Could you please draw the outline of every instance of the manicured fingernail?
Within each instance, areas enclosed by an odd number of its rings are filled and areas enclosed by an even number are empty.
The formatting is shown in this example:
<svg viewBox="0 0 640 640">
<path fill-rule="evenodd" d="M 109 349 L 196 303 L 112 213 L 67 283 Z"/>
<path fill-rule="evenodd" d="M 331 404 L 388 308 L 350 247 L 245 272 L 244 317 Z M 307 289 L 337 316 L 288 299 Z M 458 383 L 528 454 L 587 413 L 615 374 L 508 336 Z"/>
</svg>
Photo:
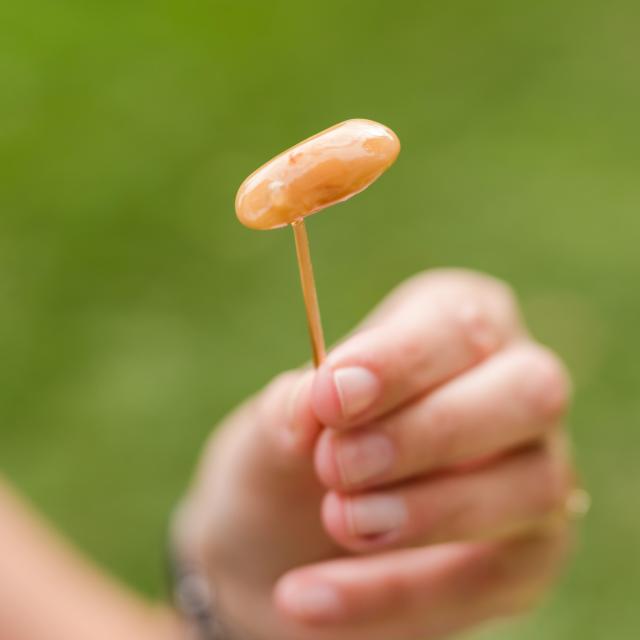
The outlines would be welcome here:
<svg viewBox="0 0 640 640">
<path fill-rule="evenodd" d="M 386 495 L 372 495 L 352 499 L 348 504 L 349 511 L 348 516 L 354 534 L 358 536 L 368 536 L 389 533 L 403 526 L 408 518 L 406 506 L 403 500 L 396 496 Z"/>
<path fill-rule="evenodd" d="M 290 584 L 285 585 L 281 592 L 281 599 L 286 608 L 294 615 L 306 619 L 312 619 L 317 621 L 334 619 L 340 616 L 342 605 L 337 591 L 330 585 L 318 582 L 304 585 Z"/>
<path fill-rule="evenodd" d="M 374 402 L 380 391 L 380 382 L 376 376 L 364 367 L 355 366 L 336 369 L 333 373 L 333 377 L 341 408 L 344 417 L 353 417 L 367 408 Z"/>
<path fill-rule="evenodd" d="M 383 473 L 391 467 L 394 459 L 394 449 L 391 441 L 386 435 L 370 433 L 365 435 L 347 436 L 337 440 L 335 446 L 337 464 L 343 483 L 347 486 L 358 485 Z"/>
</svg>

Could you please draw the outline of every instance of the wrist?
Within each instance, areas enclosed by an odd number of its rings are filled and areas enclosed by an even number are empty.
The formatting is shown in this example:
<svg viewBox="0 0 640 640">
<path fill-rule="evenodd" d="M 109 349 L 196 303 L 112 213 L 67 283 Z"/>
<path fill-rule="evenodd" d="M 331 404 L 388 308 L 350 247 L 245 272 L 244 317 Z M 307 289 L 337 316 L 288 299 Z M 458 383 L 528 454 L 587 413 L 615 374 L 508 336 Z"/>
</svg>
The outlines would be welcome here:
<svg viewBox="0 0 640 640">
<path fill-rule="evenodd" d="M 194 529 L 185 514 L 186 510 L 182 507 L 177 510 L 171 526 L 168 547 L 168 563 L 172 597 L 177 617 L 180 621 L 183 637 L 188 640 L 238 640 L 239 635 L 232 631 L 221 613 L 216 585 L 200 545 L 196 543 L 198 537 L 193 535 Z"/>
</svg>

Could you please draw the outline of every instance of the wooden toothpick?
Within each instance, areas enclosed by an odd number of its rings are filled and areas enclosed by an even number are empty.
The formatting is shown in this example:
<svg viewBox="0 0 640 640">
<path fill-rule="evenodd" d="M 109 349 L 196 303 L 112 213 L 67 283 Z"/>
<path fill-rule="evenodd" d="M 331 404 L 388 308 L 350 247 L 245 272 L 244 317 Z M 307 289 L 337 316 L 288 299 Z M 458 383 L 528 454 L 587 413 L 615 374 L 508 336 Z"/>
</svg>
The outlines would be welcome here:
<svg viewBox="0 0 640 640">
<path fill-rule="evenodd" d="M 305 306 L 310 337 L 314 364 L 317 367 L 321 365 L 326 355 L 324 338 L 315 283 L 307 233 L 304 218 L 299 218 L 291 224 L 293 230 L 303 296 Z"/>
</svg>

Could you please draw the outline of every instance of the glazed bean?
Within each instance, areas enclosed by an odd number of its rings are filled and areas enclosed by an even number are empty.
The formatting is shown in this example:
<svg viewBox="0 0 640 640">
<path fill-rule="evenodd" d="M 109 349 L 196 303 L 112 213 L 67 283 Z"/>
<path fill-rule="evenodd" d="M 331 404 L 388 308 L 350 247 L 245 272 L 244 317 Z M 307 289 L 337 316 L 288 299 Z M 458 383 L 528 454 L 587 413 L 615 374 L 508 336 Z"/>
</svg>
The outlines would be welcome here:
<svg viewBox="0 0 640 640">
<path fill-rule="evenodd" d="M 395 160 L 400 150 L 400 143 L 395 133 L 383 125 L 373 121 L 362 119 L 352 119 L 338 124 L 307 139 L 277 156 L 251 174 L 241 185 L 236 197 L 236 212 L 240 221 L 247 227 L 263 230 L 284 226 L 351 197 L 366 188 L 382 174 Z"/>
</svg>

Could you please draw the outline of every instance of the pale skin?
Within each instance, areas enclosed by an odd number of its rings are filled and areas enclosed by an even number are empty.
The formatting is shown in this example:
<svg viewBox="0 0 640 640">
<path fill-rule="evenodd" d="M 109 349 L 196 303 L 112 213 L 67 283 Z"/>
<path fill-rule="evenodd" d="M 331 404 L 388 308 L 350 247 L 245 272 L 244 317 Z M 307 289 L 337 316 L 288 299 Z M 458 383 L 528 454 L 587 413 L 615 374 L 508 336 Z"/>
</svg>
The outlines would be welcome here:
<svg viewBox="0 0 640 640">
<path fill-rule="evenodd" d="M 280 375 L 231 414 L 213 434 L 190 491 L 176 515 L 174 535 L 185 557 L 199 564 L 218 595 L 219 615 L 237 640 L 424 640 L 452 637 L 497 618 L 522 613 L 534 606 L 554 582 L 570 547 L 571 529 L 563 509 L 576 480 L 562 424 L 570 393 L 567 373 L 557 357 L 530 337 L 520 317 L 515 299 L 508 286 L 487 276 L 464 271 L 439 271 L 418 275 L 394 290 L 358 329 L 331 350 L 325 363 L 316 371 L 306 367 Z M 102 576 L 51 538 L 13 500 L 0 494 L 0 511 L 17 526 L 13 536 L 0 534 L 0 564 L 11 567 L 11 556 L 36 557 L 32 570 L 44 565 L 62 588 L 23 578 L 24 588 L 10 599 L 12 571 L 0 571 L 0 630 L 10 629 L 7 640 L 40 640 L 32 608 L 40 609 L 55 588 L 59 606 L 51 609 L 46 638 L 73 640 L 186 637 L 185 630 L 169 611 L 143 602 Z M 77 610 L 87 612 L 83 626 L 64 620 Z M 15 607 L 21 596 L 29 605 Z"/>
</svg>

